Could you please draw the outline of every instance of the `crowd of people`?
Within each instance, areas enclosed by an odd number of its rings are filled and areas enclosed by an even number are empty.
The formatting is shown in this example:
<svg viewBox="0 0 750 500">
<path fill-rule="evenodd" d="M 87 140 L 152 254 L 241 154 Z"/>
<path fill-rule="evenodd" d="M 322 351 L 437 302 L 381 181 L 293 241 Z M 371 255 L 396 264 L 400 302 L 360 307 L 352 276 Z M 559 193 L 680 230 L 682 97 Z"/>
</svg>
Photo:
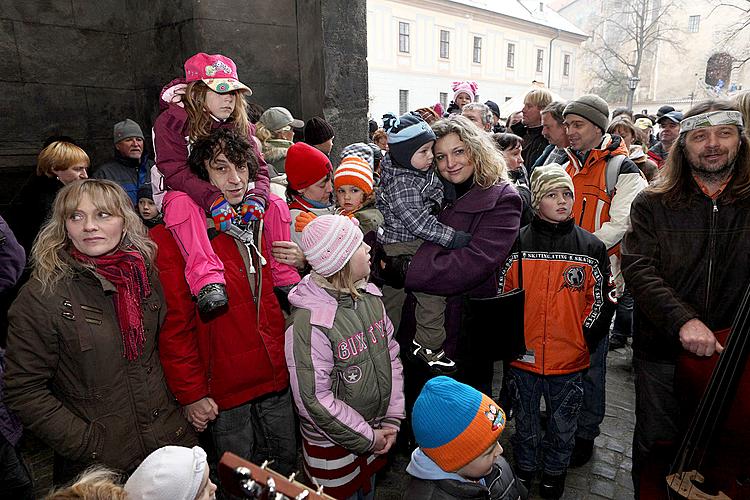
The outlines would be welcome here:
<svg viewBox="0 0 750 500">
<path fill-rule="evenodd" d="M 32 433 L 54 450 L 54 490 L 47 498 L 205 499 L 228 496 L 216 473 L 218 459 L 227 451 L 288 476 L 302 463 L 304 482 L 340 499 L 374 499 L 377 476 L 395 445 L 411 451 L 405 498 L 525 498 L 537 487 L 542 498 L 561 498 L 568 470 L 589 462 L 604 418 L 607 352 L 632 343 L 636 396 L 633 479 L 636 497 L 647 498 L 661 488 L 690 413 L 681 400 L 682 391 L 695 389 L 674 382 L 680 356 L 691 354 L 709 359 L 725 349 L 713 333 L 731 325 L 750 277 L 750 159 L 744 125 L 750 117 L 750 98 L 702 102 L 683 113 L 665 105 L 656 116 L 615 108 L 593 93 L 561 103 L 542 87 L 528 92 L 522 109 L 503 120 L 496 102 L 476 103 L 476 82 L 453 82 L 453 101 L 444 112 L 439 104 L 370 122 L 369 134 L 331 158 L 336 130 L 322 117 L 301 121 L 281 105 L 259 110 L 230 57 L 200 53 L 185 61 L 185 74 L 163 87 L 153 131 L 154 159 L 149 156 L 140 124 L 126 118 L 113 126 L 114 158 L 91 171 L 88 154 L 71 137 L 51 137 L 38 155 L 36 174 L 21 192 L 25 224 L 12 229 L 0 218 L 0 288 L 18 293 L 9 312 L 0 409 L 0 487 L 14 498 L 33 498 L 34 485 L 17 447 L 23 431 Z M 520 324 L 522 352 L 502 354 L 487 347 L 505 343 L 513 324 Z M 504 318 L 478 302 L 500 304 L 520 288 L 526 295 Z M 504 459 L 498 438 L 512 418 L 513 465 Z M 503 360 L 502 389 L 492 393 L 496 360 Z"/>
</svg>

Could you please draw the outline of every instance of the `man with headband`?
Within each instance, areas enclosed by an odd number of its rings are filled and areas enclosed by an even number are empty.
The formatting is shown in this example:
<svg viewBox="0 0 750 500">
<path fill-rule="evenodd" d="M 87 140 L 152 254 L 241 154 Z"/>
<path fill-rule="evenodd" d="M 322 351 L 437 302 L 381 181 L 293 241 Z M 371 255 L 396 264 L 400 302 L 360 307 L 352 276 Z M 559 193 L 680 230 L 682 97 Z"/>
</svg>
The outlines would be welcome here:
<svg viewBox="0 0 750 500">
<path fill-rule="evenodd" d="M 724 349 L 712 333 L 730 327 L 750 278 L 750 150 L 743 129 L 742 116 L 729 101 L 708 100 L 699 104 L 687 112 L 680 124 L 680 132 L 655 186 L 639 194 L 631 207 L 631 226 L 624 239 L 622 254 L 623 273 L 635 300 L 635 320 L 633 354 L 636 394 L 636 419 L 633 449 L 633 479 L 637 499 L 648 483 L 644 468 L 658 471 L 659 484 L 654 485 L 662 491 L 669 464 L 681 439 L 678 428 L 684 420 L 675 391 L 674 377 L 676 360 L 681 353 L 688 351 L 699 356 L 712 356 Z M 675 449 L 665 453 L 671 443 Z"/>
</svg>

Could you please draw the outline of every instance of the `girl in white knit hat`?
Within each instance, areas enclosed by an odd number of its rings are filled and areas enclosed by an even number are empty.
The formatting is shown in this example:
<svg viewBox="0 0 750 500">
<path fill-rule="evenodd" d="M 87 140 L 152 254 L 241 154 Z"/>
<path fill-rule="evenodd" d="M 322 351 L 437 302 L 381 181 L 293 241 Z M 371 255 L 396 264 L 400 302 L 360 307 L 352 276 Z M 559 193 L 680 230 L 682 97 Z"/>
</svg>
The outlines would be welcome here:
<svg viewBox="0 0 750 500">
<path fill-rule="evenodd" d="M 217 486 L 209 479 L 209 468 L 207 463 L 205 450 L 197 446 L 190 448 L 178 446 L 165 446 L 153 452 L 144 460 L 127 481 L 124 488 L 128 495 L 128 500 L 160 500 L 164 499 L 179 500 L 215 500 Z"/>
<path fill-rule="evenodd" d="M 305 471 L 311 481 L 324 487 L 327 494 L 339 499 L 373 497 L 374 475 L 386 463 L 385 456 L 395 441 L 400 424 L 405 415 L 402 369 L 397 342 L 393 339 L 393 327 L 385 312 L 379 289 L 367 281 L 370 267 L 369 246 L 365 244 L 356 219 L 340 215 L 324 215 L 313 219 L 302 230 L 301 247 L 313 270 L 288 295 L 293 308 L 286 333 L 285 352 L 295 404 L 299 414 L 303 442 Z"/>
</svg>

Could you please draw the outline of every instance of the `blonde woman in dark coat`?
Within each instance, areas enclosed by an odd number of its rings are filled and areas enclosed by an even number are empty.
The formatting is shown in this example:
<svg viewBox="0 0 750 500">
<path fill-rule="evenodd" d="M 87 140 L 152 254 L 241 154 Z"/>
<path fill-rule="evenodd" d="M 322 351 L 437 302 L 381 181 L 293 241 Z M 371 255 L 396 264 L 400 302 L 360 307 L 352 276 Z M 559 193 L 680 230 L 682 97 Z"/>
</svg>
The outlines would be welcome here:
<svg viewBox="0 0 750 500">
<path fill-rule="evenodd" d="M 151 451 L 168 444 L 192 446 L 196 438 L 166 386 L 156 347 L 157 334 L 166 312 L 163 294 L 152 264 L 156 248 L 149 239 L 125 192 L 111 181 L 88 179 L 69 184 L 60 191 L 55 201 L 51 218 L 40 233 L 32 248 L 32 277 L 21 290 L 9 313 L 6 385 L 7 402 L 26 427 L 55 451 L 54 479 L 56 483 L 66 482 L 91 464 L 98 463 L 130 473 Z"/>
</svg>

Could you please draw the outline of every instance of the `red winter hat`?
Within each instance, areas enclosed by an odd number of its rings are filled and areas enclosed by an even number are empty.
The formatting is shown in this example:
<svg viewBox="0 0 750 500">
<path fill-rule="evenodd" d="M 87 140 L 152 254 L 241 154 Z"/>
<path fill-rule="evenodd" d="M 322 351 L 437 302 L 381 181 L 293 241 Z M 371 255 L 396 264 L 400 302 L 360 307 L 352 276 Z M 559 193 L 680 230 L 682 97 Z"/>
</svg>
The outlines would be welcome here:
<svg viewBox="0 0 750 500">
<path fill-rule="evenodd" d="M 297 142 L 288 149 L 285 164 L 285 170 L 289 187 L 294 190 L 298 191 L 314 184 L 326 176 L 332 173 L 332 168 L 329 158 L 319 150 L 303 142 Z"/>
</svg>

